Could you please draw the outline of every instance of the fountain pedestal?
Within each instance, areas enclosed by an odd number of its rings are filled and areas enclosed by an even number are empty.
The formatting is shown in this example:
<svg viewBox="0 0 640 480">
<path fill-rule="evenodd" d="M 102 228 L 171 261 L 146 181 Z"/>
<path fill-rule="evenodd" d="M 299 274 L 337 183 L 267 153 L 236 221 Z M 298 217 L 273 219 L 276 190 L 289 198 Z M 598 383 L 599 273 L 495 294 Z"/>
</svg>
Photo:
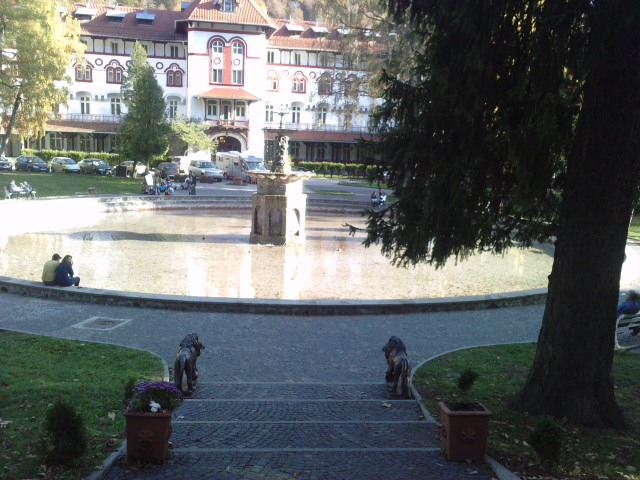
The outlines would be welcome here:
<svg viewBox="0 0 640 480">
<path fill-rule="evenodd" d="M 252 206 L 252 225 L 250 237 L 250 244 L 295 245 L 304 243 L 304 233 L 307 195 L 302 193 L 302 180 L 311 177 L 313 173 L 303 172 L 280 173 L 274 172 L 256 172 L 249 175 L 257 181 L 257 193 L 253 195 Z"/>
</svg>

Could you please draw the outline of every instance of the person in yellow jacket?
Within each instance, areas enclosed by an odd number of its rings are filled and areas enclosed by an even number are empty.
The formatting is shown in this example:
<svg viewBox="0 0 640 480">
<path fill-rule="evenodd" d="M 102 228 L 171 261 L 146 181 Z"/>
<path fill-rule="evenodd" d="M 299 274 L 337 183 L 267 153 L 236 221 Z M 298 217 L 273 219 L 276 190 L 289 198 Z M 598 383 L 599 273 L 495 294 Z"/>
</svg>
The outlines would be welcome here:
<svg viewBox="0 0 640 480">
<path fill-rule="evenodd" d="M 56 272 L 58 267 L 60 263 L 61 256 L 55 252 L 50 261 L 49 259 L 44 265 L 42 275 L 42 281 L 45 285 L 52 286 L 56 285 L 55 278 L 56 280 Z"/>
</svg>

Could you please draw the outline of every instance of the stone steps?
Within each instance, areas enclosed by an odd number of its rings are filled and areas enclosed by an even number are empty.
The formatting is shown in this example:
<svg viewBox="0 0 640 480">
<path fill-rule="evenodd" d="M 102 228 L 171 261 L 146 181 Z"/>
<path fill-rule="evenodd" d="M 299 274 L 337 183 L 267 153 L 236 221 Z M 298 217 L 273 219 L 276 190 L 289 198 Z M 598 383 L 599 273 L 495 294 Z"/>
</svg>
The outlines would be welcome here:
<svg viewBox="0 0 640 480">
<path fill-rule="evenodd" d="M 107 474 L 108 479 L 149 478 L 328 479 L 354 480 L 447 478 L 491 478 L 474 466 L 449 464 L 440 453 L 437 423 L 424 417 L 417 401 L 408 399 L 387 399 L 383 383 L 295 383 L 201 382 L 192 398 L 188 398 L 176 412 L 173 421 L 172 445 L 166 465 L 125 468 L 125 451 Z"/>
</svg>

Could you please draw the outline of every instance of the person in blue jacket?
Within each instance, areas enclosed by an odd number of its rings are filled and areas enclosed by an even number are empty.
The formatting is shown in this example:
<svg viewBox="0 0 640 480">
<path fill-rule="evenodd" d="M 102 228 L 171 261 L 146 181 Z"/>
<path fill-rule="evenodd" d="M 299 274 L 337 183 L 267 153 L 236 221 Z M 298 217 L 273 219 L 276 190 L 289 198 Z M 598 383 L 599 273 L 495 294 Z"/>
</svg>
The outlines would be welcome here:
<svg viewBox="0 0 640 480">
<path fill-rule="evenodd" d="M 72 255 L 65 255 L 56 270 L 56 280 L 55 278 L 56 285 L 64 287 L 74 285 L 79 287 L 80 279 L 79 277 L 74 276 L 74 272 L 72 267 L 73 263 Z"/>
<path fill-rule="evenodd" d="M 622 315 L 634 314 L 640 312 L 640 294 L 634 290 L 629 290 L 627 295 L 625 301 L 619 304 L 617 309 L 616 318 Z M 631 329 L 631 335 L 635 336 L 640 332 L 639 328 L 636 327 Z"/>
</svg>

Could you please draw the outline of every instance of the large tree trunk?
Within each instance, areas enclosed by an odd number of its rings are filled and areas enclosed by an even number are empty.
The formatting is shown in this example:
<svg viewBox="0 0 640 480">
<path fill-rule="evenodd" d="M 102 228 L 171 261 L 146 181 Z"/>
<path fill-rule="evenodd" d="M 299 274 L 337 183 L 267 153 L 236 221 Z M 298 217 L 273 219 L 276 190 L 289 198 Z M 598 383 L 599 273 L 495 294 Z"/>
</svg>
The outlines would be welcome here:
<svg viewBox="0 0 640 480">
<path fill-rule="evenodd" d="M 21 91 L 19 89 L 14 103 L 11 116 L 6 130 L 4 135 L 0 143 L 0 156 L 2 156 L 5 150 L 8 141 L 10 140 L 17 115 L 21 103 L 22 97 Z"/>
<path fill-rule="evenodd" d="M 620 0 L 609 2 L 595 2 L 589 48 L 589 69 L 575 146 L 570 154 L 554 263 L 549 283 L 549 291 L 534 364 L 524 387 L 513 406 L 530 414 L 548 414 L 595 426 L 624 427 L 625 423 L 614 397 L 612 369 L 616 305 L 628 226 L 640 170 L 640 3 L 636 0 Z"/>
</svg>

